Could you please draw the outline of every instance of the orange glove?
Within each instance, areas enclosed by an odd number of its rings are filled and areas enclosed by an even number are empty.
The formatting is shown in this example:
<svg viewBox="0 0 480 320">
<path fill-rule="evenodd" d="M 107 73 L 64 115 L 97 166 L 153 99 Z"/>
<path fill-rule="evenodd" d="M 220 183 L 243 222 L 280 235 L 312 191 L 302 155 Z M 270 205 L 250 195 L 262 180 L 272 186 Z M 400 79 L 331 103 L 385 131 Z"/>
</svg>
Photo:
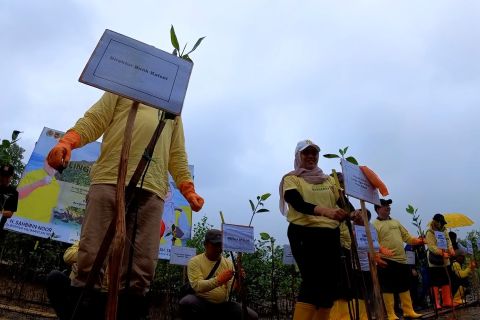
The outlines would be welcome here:
<svg viewBox="0 0 480 320">
<path fill-rule="evenodd" d="M 388 266 L 388 263 L 382 259 L 380 255 L 376 254 L 374 257 L 374 260 L 379 267 L 384 268 Z"/>
<path fill-rule="evenodd" d="M 370 183 L 376 188 L 378 188 L 379 192 L 385 197 L 389 194 L 388 190 L 386 186 L 378 176 L 375 172 L 366 166 L 359 166 L 359 167 Z"/>
<path fill-rule="evenodd" d="M 72 149 L 79 147 L 81 142 L 81 137 L 77 132 L 73 130 L 69 130 L 50 151 L 47 157 L 47 161 L 49 165 L 53 168 L 57 170 L 62 170 L 67 167 L 69 160 L 70 162 L 71 153 Z"/>
<path fill-rule="evenodd" d="M 470 267 L 471 269 L 475 269 L 477 268 L 477 264 L 475 260 L 471 260 L 470 263 Z"/>
<path fill-rule="evenodd" d="M 1 214 L 4 216 L 2 217 L 11 218 L 13 216 L 13 212 L 12 211 L 4 210 L 6 211 L 2 211 Z"/>
<path fill-rule="evenodd" d="M 452 248 L 449 248 L 449 255 L 453 257 L 456 255 L 455 252 L 456 251 Z"/>
<path fill-rule="evenodd" d="M 447 259 L 450 258 L 450 254 L 448 252 L 444 252 L 442 253 L 443 257 L 443 258 Z"/>
<path fill-rule="evenodd" d="M 218 285 L 222 285 L 226 283 L 233 277 L 234 273 L 234 271 L 230 269 L 228 269 L 219 273 L 216 277 L 216 278 Z"/>
<path fill-rule="evenodd" d="M 380 246 L 379 252 L 385 256 L 386 256 L 390 257 L 394 255 L 393 251 L 387 248 Z"/>
<path fill-rule="evenodd" d="M 189 181 L 185 181 L 179 184 L 179 190 L 189 203 L 192 209 L 192 210 L 197 212 L 200 211 L 204 203 L 204 199 L 198 195 L 195 191 L 194 185 L 193 182 Z"/>
<path fill-rule="evenodd" d="M 413 238 L 411 242 L 412 245 L 421 245 L 425 244 L 425 242 L 424 238 L 420 237 L 418 238 Z"/>
</svg>

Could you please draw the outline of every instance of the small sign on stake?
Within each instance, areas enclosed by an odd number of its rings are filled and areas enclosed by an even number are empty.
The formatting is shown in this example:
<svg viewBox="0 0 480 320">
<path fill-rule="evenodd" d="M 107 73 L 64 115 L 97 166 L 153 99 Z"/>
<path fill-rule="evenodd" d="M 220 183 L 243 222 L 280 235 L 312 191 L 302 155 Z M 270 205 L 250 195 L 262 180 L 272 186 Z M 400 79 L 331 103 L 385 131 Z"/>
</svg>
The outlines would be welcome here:
<svg viewBox="0 0 480 320">
<path fill-rule="evenodd" d="M 254 231 L 253 227 L 247 226 L 228 224 L 222 224 L 223 238 L 223 247 L 225 251 L 251 253 L 255 253 L 254 240 Z"/>
</svg>

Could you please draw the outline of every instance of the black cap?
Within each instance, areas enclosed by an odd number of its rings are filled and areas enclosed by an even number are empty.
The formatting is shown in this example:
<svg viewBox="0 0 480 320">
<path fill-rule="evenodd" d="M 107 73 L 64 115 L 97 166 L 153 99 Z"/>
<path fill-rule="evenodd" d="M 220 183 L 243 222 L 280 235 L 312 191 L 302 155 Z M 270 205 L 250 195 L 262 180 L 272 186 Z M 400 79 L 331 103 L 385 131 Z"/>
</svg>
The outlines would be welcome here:
<svg viewBox="0 0 480 320">
<path fill-rule="evenodd" d="M 215 244 L 222 243 L 222 231 L 217 229 L 211 229 L 207 231 L 205 235 L 205 242 L 209 242 Z"/>
<path fill-rule="evenodd" d="M 438 222 L 444 225 L 448 224 L 447 223 L 443 215 L 438 213 L 434 215 L 433 220 Z"/>
<path fill-rule="evenodd" d="M 13 176 L 14 172 L 14 167 L 12 165 L 8 164 L 4 165 L 3 164 L 0 168 L 0 175 L 3 176 Z"/>
<path fill-rule="evenodd" d="M 393 201 L 390 199 L 380 199 L 380 204 L 382 205 L 379 205 L 375 204 L 374 206 L 375 210 L 376 210 L 381 207 L 384 206 L 392 204 Z"/>
</svg>

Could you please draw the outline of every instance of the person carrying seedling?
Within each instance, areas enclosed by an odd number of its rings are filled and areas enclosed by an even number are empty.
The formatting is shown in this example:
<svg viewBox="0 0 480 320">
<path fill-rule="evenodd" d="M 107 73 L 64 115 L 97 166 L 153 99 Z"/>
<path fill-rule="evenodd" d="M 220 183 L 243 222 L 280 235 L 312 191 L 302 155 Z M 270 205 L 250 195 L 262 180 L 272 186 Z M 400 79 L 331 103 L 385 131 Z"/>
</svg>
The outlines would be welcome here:
<svg viewBox="0 0 480 320">
<path fill-rule="evenodd" d="M 410 269 L 407 263 L 407 257 L 404 248 L 404 243 L 415 245 L 420 245 L 424 244 L 423 238 L 418 238 L 410 235 L 406 228 L 398 221 L 390 217 L 392 199 L 380 199 L 380 205 L 375 205 L 374 207 L 377 214 L 377 218 L 373 223 L 377 233 L 380 246 L 390 250 L 394 254 L 390 256 L 381 253 L 382 260 L 386 262 L 386 266 L 378 268 L 378 275 L 383 294 L 383 297 L 389 320 L 398 319 L 394 310 L 394 293 L 399 294 L 403 313 L 403 317 L 418 318 L 422 316 L 414 311 L 410 294 Z"/>
<path fill-rule="evenodd" d="M 126 210 L 126 242 L 121 269 L 121 276 L 119 302 L 119 316 L 125 316 L 129 319 L 141 319 L 147 307 L 146 296 L 153 278 L 158 254 L 160 234 L 160 226 L 165 198 L 168 190 L 168 173 L 170 173 L 177 186 L 194 211 L 198 211 L 202 208 L 204 201 L 196 192 L 188 166 L 182 120 L 180 116 L 176 116 L 172 119 L 167 120 L 153 153 L 152 160 L 147 169 L 143 182 L 138 184 L 131 204 Z M 91 169 L 91 183 L 87 197 L 85 217 L 81 231 L 78 255 L 78 272 L 71 285 L 79 291 L 85 286 L 93 264 L 110 223 L 116 217 L 116 188 L 120 157 L 127 117 L 134 101 L 106 91 L 97 103 L 92 106 L 60 140 L 49 153 L 47 159 L 50 166 L 58 170 L 64 169 L 68 164 L 73 149 L 78 148 L 95 141 L 103 135 L 103 139 L 100 156 Z M 126 178 L 129 182 L 160 120 L 164 118 L 165 112 L 140 103 L 134 125 Z M 128 268 L 131 245 L 134 249 L 131 268 Z M 101 289 L 102 280 L 100 276 L 96 279 L 96 289 Z M 132 242 L 134 226 L 136 230 L 135 242 Z M 128 269 L 132 269 L 128 276 L 130 282 L 126 282 Z"/>
<path fill-rule="evenodd" d="M 293 318 L 295 320 L 304 319 L 308 320 L 313 319 L 324 320 L 328 319 L 333 304 L 338 295 L 337 288 L 341 267 L 340 222 L 347 218 L 347 213 L 336 205 L 339 195 L 334 179 L 324 173 L 318 166 L 320 147 L 310 140 L 301 140 L 296 146 L 294 156 L 294 169 L 283 176 L 279 186 L 280 200 L 280 210 L 286 217 L 289 223 L 288 230 L 288 236 L 293 256 L 299 268 L 302 280 Z M 319 263 L 319 259 L 324 261 Z"/>
</svg>

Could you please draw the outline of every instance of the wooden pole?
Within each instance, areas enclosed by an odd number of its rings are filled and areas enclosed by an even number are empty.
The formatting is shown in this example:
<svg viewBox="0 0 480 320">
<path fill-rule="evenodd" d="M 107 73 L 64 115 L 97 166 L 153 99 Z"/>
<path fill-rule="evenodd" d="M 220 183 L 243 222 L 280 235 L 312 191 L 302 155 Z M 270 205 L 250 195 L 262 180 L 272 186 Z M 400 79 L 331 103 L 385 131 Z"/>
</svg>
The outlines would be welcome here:
<svg viewBox="0 0 480 320">
<path fill-rule="evenodd" d="M 372 285 L 373 291 L 372 302 L 373 306 L 372 315 L 375 319 L 380 320 L 385 320 L 385 315 L 382 296 L 379 283 L 376 264 L 374 258 L 376 253 L 373 244 L 370 228 L 370 223 L 368 219 L 366 208 L 364 200 L 360 200 L 362 215 L 366 232 L 369 248 L 369 263 L 373 287 Z"/>
<path fill-rule="evenodd" d="M 125 235 L 126 231 L 125 220 L 125 185 L 127 170 L 129 153 L 131 144 L 134 123 L 138 109 L 139 103 L 135 101 L 132 106 L 129 113 L 126 124 L 119 166 L 118 171 L 118 175 L 116 189 L 116 227 L 115 234 L 112 245 L 112 250 L 109 259 L 109 287 L 106 314 L 106 320 L 116 320 L 117 316 L 118 298 L 120 274 L 121 270 L 125 243 Z"/>
</svg>

